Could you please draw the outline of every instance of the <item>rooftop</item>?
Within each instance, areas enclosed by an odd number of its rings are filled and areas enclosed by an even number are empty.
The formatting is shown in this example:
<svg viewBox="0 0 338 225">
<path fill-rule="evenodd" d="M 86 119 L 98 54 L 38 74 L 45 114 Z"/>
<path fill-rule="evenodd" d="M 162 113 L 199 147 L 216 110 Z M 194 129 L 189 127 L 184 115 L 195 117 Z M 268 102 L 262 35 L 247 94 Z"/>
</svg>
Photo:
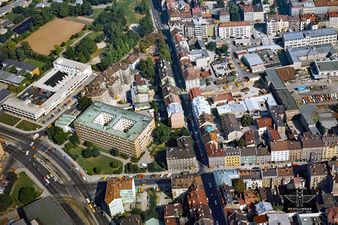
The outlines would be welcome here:
<svg viewBox="0 0 338 225">
<path fill-rule="evenodd" d="M 230 22 L 224 22 L 219 24 L 219 27 L 230 27 L 245 26 L 250 26 L 250 22 L 246 21 L 232 21 Z"/>
<path fill-rule="evenodd" d="M 120 191 L 123 190 L 131 190 L 134 182 L 133 178 L 114 178 L 109 180 L 108 179 L 107 183 L 104 201 L 105 201 L 106 204 L 110 204 L 113 200 L 121 197 L 120 195 Z"/>
<path fill-rule="evenodd" d="M 168 147 L 166 153 L 167 161 L 168 159 L 172 160 L 179 159 L 184 159 L 191 158 L 195 157 L 194 144 L 191 137 L 189 136 L 185 137 L 181 137 L 176 140 L 177 142 L 177 146 L 175 147 Z"/>
<path fill-rule="evenodd" d="M 301 39 L 308 37 L 318 37 L 332 35 L 337 35 L 337 33 L 335 29 L 333 28 L 322 28 L 324 29 L 306 30 L 308 31 L 292 32 L 284 33 L 282 37 L 283 37 L 283 40 L 288 41 L 294 40 Z"/>
<path fill-rule="evenodd" d="M 101 102 L 95 102 L 85 110 L 75 121 L 75 122 L 87 127 L 116 136 L 133 141 L 137 138 L 153 119 L 152 117 L 126 110 L 113 106 L 105 104 Z"/>
<path fill-rule="evenodd" d="M 337 71 L 338 69 L 338 60 L 334 60 L 330 61 L 316 61 L 316 63 L 318 67 L 318 68 L 321 72 L 330 71 Z"/>
<path fill-rule="evenodd" d="M 25 78 L 25 77 L 18 75 L 2 70 L 0 70 L 0 81 L 2 80 L 3 82 L 12 84 L 19 85 Z"/>
<path fill-rule="evenodd" d="M 244 55 L 244 57 L 251 68 L 252 67 L 257 65 L 261 65 L 264 64 L 260 56 L 256 53 L 251 53 Z"/>
</svg>

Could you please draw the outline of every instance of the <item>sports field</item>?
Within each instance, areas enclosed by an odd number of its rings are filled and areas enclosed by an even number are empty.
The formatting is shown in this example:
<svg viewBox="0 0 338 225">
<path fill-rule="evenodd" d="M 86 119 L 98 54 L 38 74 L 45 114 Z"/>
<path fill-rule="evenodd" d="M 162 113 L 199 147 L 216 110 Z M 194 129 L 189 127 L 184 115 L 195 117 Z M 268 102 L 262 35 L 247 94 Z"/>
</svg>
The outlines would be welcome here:
<svg viewBox="0 0 338 225">
<path fill-rule="evenodd" d="M 36 52 L 44 55 L 48 55 L 54 49 L 56 45 L 60 46 L 62 42 L 67 41 L 73 35 L 77 33 L 82 30 L 85 25 L 81 23 L 68 20 L 64 19 L 57 19 L 59 18 L 53 20 L 42 26 L 42 27 L 25 39 L 30 45 L 32 49 Z"/>
</svg>

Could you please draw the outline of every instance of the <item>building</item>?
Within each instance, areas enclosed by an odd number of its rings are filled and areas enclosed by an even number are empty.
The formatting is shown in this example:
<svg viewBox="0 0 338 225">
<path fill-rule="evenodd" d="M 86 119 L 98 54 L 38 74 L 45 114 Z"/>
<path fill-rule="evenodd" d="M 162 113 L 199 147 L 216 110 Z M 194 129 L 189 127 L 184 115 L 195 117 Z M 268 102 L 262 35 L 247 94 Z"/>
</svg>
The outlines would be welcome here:
<svg viewBox="0 0 338 225">
<path fill-rule="evenodd" d="M 338 59 L 334 59 L 336 60 L 314 61 L 316 62 L 312 63 L 310 67 L 312 76 L 316 79 L 327 79 L 329 78 L 338 76 Z"/>
<path fill-rule="evenodd" d="M 302 146 L 300 141 L 294 141 L 290 140 L 288 141 L 289 157 L 289 161 L 294 162 L 302 161 L 303 160 L 302 155 Z"/>
<path fill-rule="evenodd" d="M 284 47 L 285 49 L 290 48 L 296 48 L 300 47 L 313 46 L 327 44 L 332 44 L 334 47 L 337 43 L 337 31 L 333 28 L 325 28 L 321 29 L 311 30 L 296 32 L 292 32 L 284 33 L 282 36 Z"/>
<path fill-rule="evenodd" d="M 67 133 L 67 132 L 71 132 L 72 131 L 72 127 L 71 129 L 70 125 L 76 118 L 76 116 L 74 115 L 68 114 L 64 114 L 56 120 L 55 125 L 55 126 L 60 128 L 64 130 L 63 131 Z"/>
<path fill-rule="evenodd" d="M 270 188 L 279 185 L 277 177 L 277 169 L 275 168 L 265 168 L 261 170 L 262 184 L 263 187 Z"/>
<path fill-rule="evenodd" d="M 329 137 L 328 135 L 322 137 L 323 144 L 323 148 L 322 159 L 325 160 L 329 160 L 338 155 L 338 137 L 334 135 L 330 135 Z"/>
<path fill-rule="evenodd" d="M 257 148 L 257 157 L 256 161 L 257 159 L 257 164 L 263 164 L 271 162 L 271 154 L 268 150 L 267 148 Z"/>
<path fill-rule="evenodd" d="M 239 6 L 241 7 L 241 14 L 243 15 L 241 15 L 244 21 L 253 21 L 254 19 L 254 11 L 252 6 L 243 5 Z"/>
<path fill-rule="evenodd" d="M 18 75 L 8 72 L 4 70 L 0 70 L 0 82 L 7 84 L 13 85 L 16 86 L 20 85 L 24 80 L 25 78 L 24 76 Z"/>
<path fill-rule="evenodd" d="M 236 148 L 228 148 L 226 149 L 225 150 L 225 166 L 228 167 L 240 167 L 241 163 L 241 159 L 240 150 Z"/>
<path fill-rule="evenodd" d="M 143 225 L 143 223 L 141 217 L 138 215 L 131 215 L 127 216 L 121 219 L 120 225 Z"/>
<path fill-rule="evenodd" d="M 324 145 L 323 141 L 319 135 L 315 135 L 308 133 L 306 133 L 300 138 L 303 149 L 302 150 L 302 159 L 308 161 L 320 161 L 322 158 L 322 154 Z"/>
<path fill-rule="evenodd" d="M 254 147 L 249 147 L 241 149 L 240 148 L 241 164 L 242 166 L 247 165 L 253 165 L 257 163 L 257 155 L 256 148 Z"/>
<path fill-rule="evenodd" d="M 232 22 L 228 22 L 220 23 L 218 26 L 218 32 L 216 32 L 220 38 L 224 39 L 231 38 L 250 38 L 252 34 L 252 24 L 251 26 L 250 22 L 244 21 L 230 21 Z"/>
<path fill-rule="evenodd" d="M 327 165 L 325 163 L 321 163 L 320 162 L 316 163 L 308 163 L 307 168 L 307 176 L 308 187 L 313 189 L 318 187 L 321 181 L 325 179 L 327 177 L 328 173 Z"/>
<path fill-rule="evenodd" d="M 328 20 L 326 22 L 326 27 L 329 27 L 333 28 L 338 29 L 338 12 L 331 11 L 333 12 L 329 12 L 328 15 Z"/>
<path fill-rule="evenodd" d="M 269 144 L 271 152 L 271 161 L 279 162 L 282 161 L 289 161 L 289 155 L 288 142 L 284 141 L 272 141 L 274 142 L 270 142 Z"/>
<path fill-rule="evenodd" d="M 59 224 L 68 225 L 73 225 L 76 223 L 72 219 L 65 211 L 57 201 L 58 200 L 54 200 L 51 196 L 47 196 L 49 197 L 42 198 L 35 201 L 27 205 L 23 206 L 22 211 L 25 221 L 29 221 L 29 224 L 54 225 L 61 225 Z"/>
<path fill-rule="evenodd" d="M 291 182 L 294 178 L 294 172 L 292 167 L 277 167 L 277 175 L 276 180 L 279 180 L 276 182 L 278 187 L 280 185 L 285 185 Z"/>
<path fill-rule="evenodd" d="M 205 114 L 211 115 L 211 108 L 209 104 L 206 99 L 202 96 L 196 96 L 192 101 L 192 105 L 193 111 L 197 117 L 198 119 L 202 114 L 206 113 Z"/>
<path fill-rule="evenodd" d="M 198 72 L 193 68 L 191 67 L 189 68 L 188 68 L 184 71 L 183 72 L 185 80 L 185 84 L 186 88 L 188 91 L 193 88 L 196 87 L 200 87 L 200 83 L 199 76 Z"/>
<path fill-rule="evenodd" d="M 182 204 L 178 203 L 171 203 L 169 204 L 164 206 L 164 221 L 165 225 L 179 225 L 181 224 L 180 220 L 182 219 L 183 209 L 183 208 Z"/>
<path fill-rule="evenodd" d="M 93 73 L 91 66 L 64 58 L 59 58 L 53 62 L 53 68 L 46 73 L 42 78 L 32 84 L 16 97 L 8 98 L 2 105 L 5 111 L 34 120 L 37 120 L 43 116 L 49 114 L 81 86 Z"/>
<path fill-rule="evenodd" d="M 109 212 L 111 216 L 115 216 L 115 215 L 124 213 L 124 207 L 125 205 L 134 203 L 136 200 L 136 191 L 135 187 L 134 178 L 127 177 L 129 178 L 114 178 L 107 181 L 106 189 L 105 194 L 104 201 L 108 208 L 108 212 Z"/>
<path fill-rule="evenodd" d="M 4 156 L 5 152 L 4 151 L 3 144 L 0 138 L 0 159 Z"/>
<path fill-rule="evenodd" d="M 7 59 L 3 61 L 2 64 L 4 67 L 14 67 L 18 72 L 25 73 L 29 73 L 33 75 L 40 75 L 40 71 L 38 67 L 32 65 L 24 62 L 21 62 L 9 59 Z"/>
<path fill-rule="evenodd" d="M 241 129 L 241 125 L 237 118 L 236 118 L 234 114 L 230 113 L 228 113 L 226 114 L 221 116 L 221 120 L 222 128 L 224 135 L 224 137 L 228 143 L 234 140 L 238 140 L 242 137 L 243 133 L 243 132 Z"/>
<path fill-rule="evenodd" d="M 192 171 L 197 169 L 198 167 L 198 163 L 196 159 L 194 148 L 194 144 L 191 137 L 187 137 L 181 137 L 176 140 L 178 146 L 174 147 L 168 147 L 166 151 L 166 155 L 167 165 L 169 171 L 173 171 L 177 170 L 184 171 Z"/>
<path fill-rule="evenodd" d="M 266 34 L 270 36 L 275 36 L 281 33 L 286 32 L 289 28 L 289 20 L 288 16 L 278 15 L 275 15 L 271 16 L 267 16 L 267 17 L 265 21 L 266 30 Z"/>
<path fill-rule="evenodd" d="M 257 73 L 264 72 L 265 70 L 265 68 L 264 63 L 260 57 L 257 53 L 250 53 L 243 56 L 243 60 L 246 65 L 249 66 L 252 73 Z"/>
<path fill-rule="evenodd" d="M 75 129 L 77 134 L 82 141 L 89 141 L 103 148 L 108 149 L 117 148 L 120 152 L 130 156 L 139 157 L 146 149 L 153 139 L 152 137 L 152 133 L 155 127 L 154 118 L 142 114 L 112 106 L 99 102 L 95 102 L 85 110 L 74 122 Z"/>
<path fill-rule="evenodd" d="M 180 101 L 178 96 L 177 95 L 179 102 L 173 102 L 167 105 L 167 111 L 168 115 L 169 123 L 172 128 L 180 128 L 185 127 L 185 121 L 184 112 Z"/>
<path fill-rule="evenodd" d="M 246 189 L 253 189 L 260 188 L 262 187 L 262 183 L 261 174 L 260 170 L 241 170 L 240 173 L 240 177 L 243 181 L 245 183 Z"/>
<path fill-rule="evenodd" d="M 187 175 L 183 175 L 179 176 L 173 176 L 171 179 L 171 187 L 173 200 L 174 199 L 181 197 L 185 197 L 184 196 L 193 182 L 197 185 L 199 186 L 203 186 L 203 183 L 200 177 L 196 177 Z"/>
</svg>

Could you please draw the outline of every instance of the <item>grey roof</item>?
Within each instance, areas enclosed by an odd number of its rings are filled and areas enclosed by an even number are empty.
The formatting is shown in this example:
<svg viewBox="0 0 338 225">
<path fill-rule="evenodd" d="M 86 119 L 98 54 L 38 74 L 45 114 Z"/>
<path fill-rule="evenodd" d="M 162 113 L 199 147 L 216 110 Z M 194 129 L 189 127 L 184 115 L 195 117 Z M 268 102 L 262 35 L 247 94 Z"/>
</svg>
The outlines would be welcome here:
<svg viewBox="0 0 338 225">
<path fill-rule="evenodd" d="M 287 50 L 288 58 L 289 63 L 292 64 L 299 62 L 317 58 L 324 58 L 329 55 L 333 55 L 337 52 L 336 51 L 331 44 L 323 44 L 325 45 L 314 46 L 310 46 L 295 48 L 290 48 Z"/>
<path fill-rule="evenodd" d="M 250 67 L 258 65 L 264 64 L 262 60 L 258 54 L 256 53 L 249 53 L 251 54 L 246 54 L 244 57 L 247 62 L 250 66 Z"/>
<path fill-rule="evenodd" d="M 166 152 L 167 156 L 166 154 L 167 159 L 182 159 L 191 158 L 195 157 L 194 146 L 194 144 L 191 137 L 189 136 L 185 137 L 181 137 L 177 139 L 177 147 L 168 147 Z"/>
<path fill-rule="evenodd" d="M 229 148 L 225 149 L 225 155 L 227 156 L 236 155 L 240 155 L 240 150 L 236 148 Z"/>
<path fill-rule="evenodd" d="M 277 175 L 277 169 L 275 168 L 266 168 L 268 169 L 263 169 L 261 170 L 262 174 L 262 178 L 269 177 L 276 177 Z"/>
<path fill-rule="evenodd" d="M 315 116 L 318 112 L 317 113 L 317 109 L 315 105 L 307 104 L 300 106 L 300 111 L 302 115 L 308 126 L 315 126 L 316 122 L 314 120 Z"/>
<path fill-rule="evenodd" d="M 12 93 L 6 89 L 1 89 L 0 92 L 0 102 L 4 100 L 6 98 Z"/>
<path fill-rule="evenodd" d="M 18 85 L 19 84 L 25 79 L 25 77 L 13 74 L 3 70 L 0 70 L 0 80 L 4 81 L 4 82 Z"/>
<path fill-rule="evenodd" d="M 284 33 L 282 37 L 283 37 L 283 40 L 288 41 L 294 40 L 301 39 L 308 37 L 318 37 L 332 35 L 336 35 L 337 33 L 335 29 L 333 28 L 325 28 L 321 29 L 311 30 L 296 32 L 292 32 Z"/>
<path fill-rule="evenodd" d="M 318 68 L 321 72 L 326 71 L 333 71 L 338 70 L 338 60 L 334 60 L 330 61 L 317 61 L 316 63 L 318 67 Z"/>
<path fill-rule="evenodd" d="M 271 84 L 273 85 L 275 89 L 282 89 L 286 88 L 283 81 L 281 80 L 279 76 L 275 70 L 276 69 L 269 69 L 265 71 L 265 78 L 268 83 L 268 85 Z"/>
<path fill-rule="evenodd" d="M 221 116 L 221 122 L 222 126 L 226 127 L 229 133 L 233 131 L 241 131 L 240 127 L 240 123 L 239 122 L 235 116 L 235 115 L 231 113 L 224 114 L 226 115 Z"/>
<path fill-rule="evenodd" d="M 21 62 L 9 59 L 5 59 L 7 60 L 4 60 L 2 64 L 5 66 L 13 66 L 19 69 L 19 70 L 23 70 L 27 72 L 29 72 L 33 71 L 36 67 L 30 64 L 24 63 L 26 62 Z"/>
<path fill-rule="evenodd" d="M 250 147 L 246 148 L 240 149 L 240 152 L 241 156 L 255 156 L 257 155 L 256 150 L 257 149 L 253 147 Z"/>
<path fill-rule="evenodd" d="M 288 110 L 295 110 L 299 109 L 293 97 L 291 96 L 290 92 L 286 89 L 278 89 L 277 91 L 276 89 L 277 99 L 281 100 L 280 101 L 280 103 L 284 105 L 287 111 Z"/>
<path fill-rule="evenodd" d="M 74 223 L 66 212 L 62 209 L 60 205 L 50 197 L 46 197 L 38 200 L 30 204 L 23 207 L 23 210 L 27 219 L 30 221 L 35 219 L 42 225 L 74 225 Z"/>
</svg>

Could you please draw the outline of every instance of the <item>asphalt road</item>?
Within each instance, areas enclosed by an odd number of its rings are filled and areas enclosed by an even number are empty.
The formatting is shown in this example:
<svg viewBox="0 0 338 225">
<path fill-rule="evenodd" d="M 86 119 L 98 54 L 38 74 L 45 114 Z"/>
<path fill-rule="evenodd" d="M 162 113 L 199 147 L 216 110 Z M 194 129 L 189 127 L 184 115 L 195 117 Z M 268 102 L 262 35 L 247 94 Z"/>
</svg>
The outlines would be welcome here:
<svg viewBox="0 0 338 225">
<path fill-rule="evenodd" d="M 95 198 L 96 189 L 95 185 L 86 183 L 77 171 L 72 167 L 71 163 L 64 158 L 61 153 L 48 144 L 42 141 L 34 141 L 34 145 L 36 146 L 36 152 L 38 153 L 42 151 L 51 159 L 50 163 L 55 162 L 57 165 L 52 165 L 54 169 L 58 169 L 57 173 L 61 178 L 64 172 L 71 180 L 65 179 L 63 181 L 63 185 L 50 179 L 50 184 L 46 185 L 47 190 L 49 191 L 51 195 L 70 195 L 79 205 L 83 205 L 87 215 L 92 219 L 92 224 L 109 224 L 106 218 L 97 211 L 94 214 L 86 204 L 85 198 L 89 198 L 91 199 Z M 28 169 L 42 184 L 46 184 L 44 177 L 50 173 L 42 164 L 32 157 L 27 157 L 25 154 L 27 150 L 32 151 L 30 144 L 32 140 L 30 136 L 25 136 L 21 134 L 4 127 L 0 126 L 0 136 L 5 136 L 4 139 L 16 144 L 16 146 L 9 146 L 5 149 L 12 155 L 14 159 L 18 161 Z M 18 146 L 22 146 L 19 149 Z"/>
</svg>

